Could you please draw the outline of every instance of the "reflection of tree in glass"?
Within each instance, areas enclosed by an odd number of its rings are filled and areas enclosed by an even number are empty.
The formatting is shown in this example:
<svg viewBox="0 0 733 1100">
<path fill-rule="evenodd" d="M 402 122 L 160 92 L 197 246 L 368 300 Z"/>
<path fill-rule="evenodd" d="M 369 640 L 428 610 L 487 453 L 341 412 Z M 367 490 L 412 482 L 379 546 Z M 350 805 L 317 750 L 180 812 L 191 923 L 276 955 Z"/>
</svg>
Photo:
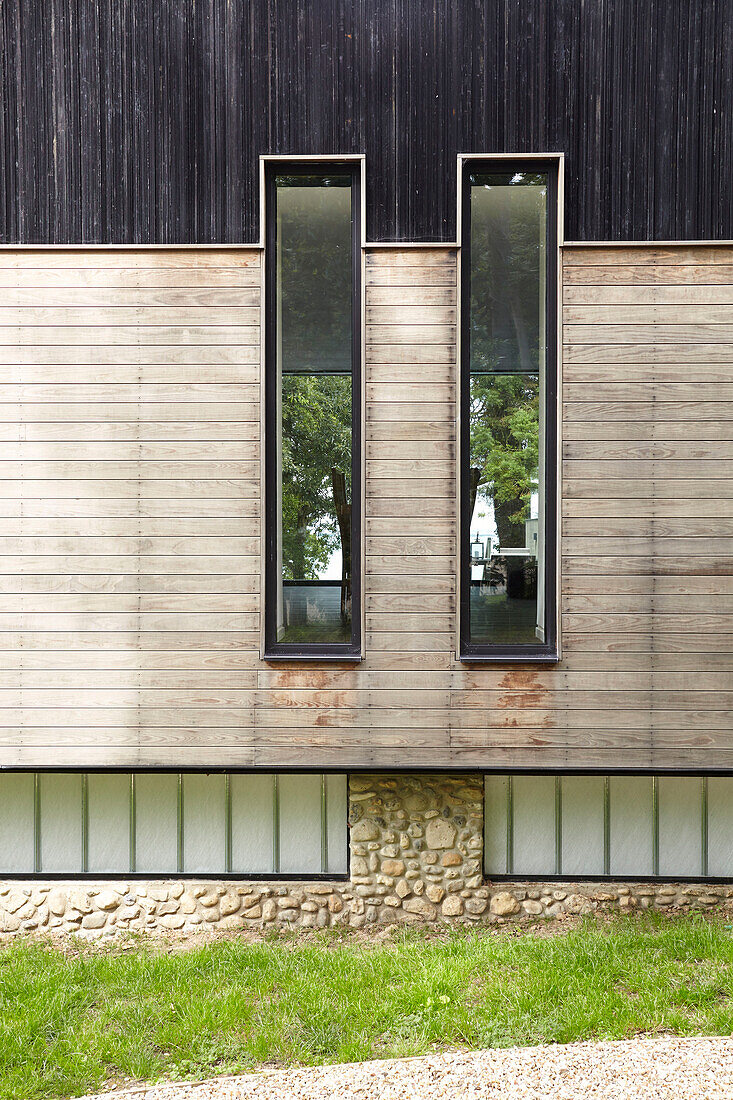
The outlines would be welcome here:
<svg viewBox="0 0 733 1100">
<path fill-rule="evenodd" d="M 524 546 L 525 540 L 524 522 L 529 516 L 530 499 L 537 480 L 539 436 L 539 352 L 542 299 L 541 284 L 543 212 L 547 195 L 544 176 L 525 174 L 513 176 L 511 187 L 507 176 L 476 176 L 472 202 L 470 348 L 471 385 L 470 404 L 471 496 L 472 512 L 477 494 L 492 498 L 500 546 Z"/>
<path fill-rule="evenodd" d="M 334 495 L 334 470 L 344 476 L 347 501 L 351 499 L 351 376 L 315 375 L 283 376 L 282 383 L 282 567 L 285 579 L 317 579 L 323 572 L 331 556 L 341 544 L 337 511 Z M 348 553 L 343 553 L 345 570 L 349 571 Z"/>
<path fill-rule="evenodd" d="M 477 491 L 492 498 L 499 542 L 502 547 L 524 546 L 525 540 L 524 520 L 528 519 L 531 495 L 536 486 L 538 463 L 539 428 L 538 381 L 537 375 L 481 375 L 471 379 L 470 406 L 470 447 L 472 474 L 472 513 Z"/>
</svg>

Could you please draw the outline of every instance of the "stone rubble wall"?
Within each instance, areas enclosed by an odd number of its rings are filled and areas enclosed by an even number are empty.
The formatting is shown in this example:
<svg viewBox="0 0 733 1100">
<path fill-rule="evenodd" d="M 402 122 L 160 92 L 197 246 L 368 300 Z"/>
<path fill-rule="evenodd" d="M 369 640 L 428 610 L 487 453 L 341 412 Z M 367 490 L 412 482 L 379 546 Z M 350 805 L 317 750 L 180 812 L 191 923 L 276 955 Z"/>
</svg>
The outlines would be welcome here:
<svg viewBox="0 0 733 1100">
<path fill-rule="evenodd" d="M 199 880 L 20 881 L 0 882 L 0 934 L 46 931 L 98 938 L 124 931 L 159 933 L 279 928 L 378 927 L 420 923 L 478 925 L 560 918 L 567 915 L 642 909 L 671 910 L 733 908 L 733 885 L 577 883 L 487 882 L 482 876 L 483 812 L 483 782 L 480 773 L 468 775 L 360 775 L 351 777 L 349 795 L 350 881 L 246 882 Z"/>
</svg>

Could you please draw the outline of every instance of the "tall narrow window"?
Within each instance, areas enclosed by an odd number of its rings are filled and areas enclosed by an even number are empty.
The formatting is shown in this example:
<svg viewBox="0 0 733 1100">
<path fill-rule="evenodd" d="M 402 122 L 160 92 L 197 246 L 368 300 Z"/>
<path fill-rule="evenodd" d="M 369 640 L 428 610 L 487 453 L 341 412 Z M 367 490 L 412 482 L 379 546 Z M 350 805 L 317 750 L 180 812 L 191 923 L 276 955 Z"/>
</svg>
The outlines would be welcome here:
<svg viewBox="0 0 733 1100">
<path fill-rule="evenodd" d="M 553 660 L 556 655 L 556 360 L 557 163 L 476 159 L 465 163 L 463 185 L 462 269 L 461 608 L 461 656 L 465 659 Z"/>
<path fill-rule="evenodd" d="M 359 657 L 360 647 L 360 245 L 358 168 L 347 163 L 330 166 L 270 163 L 266 175 L 267 242 L 266 429 L 266 657 Z"/>
</svg>

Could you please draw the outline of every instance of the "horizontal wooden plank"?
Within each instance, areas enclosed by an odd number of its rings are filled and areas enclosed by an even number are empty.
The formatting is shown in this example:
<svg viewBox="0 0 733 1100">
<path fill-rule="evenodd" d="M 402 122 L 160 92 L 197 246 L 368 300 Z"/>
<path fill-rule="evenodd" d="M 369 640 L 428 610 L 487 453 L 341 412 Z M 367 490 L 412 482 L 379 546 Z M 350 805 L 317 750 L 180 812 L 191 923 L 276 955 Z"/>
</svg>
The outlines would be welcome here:
<svg viewBox="0 0 733 1100">
<path fill-rule="evenodd" d="M 96 265 L 89 255 L 79 253 L 76 267 L 48 267 L 39 262 L 34 266 L 19 268 L 0 267 L 0 287 L 16 290 L 27 289 L 49 291 L 55 288 L 77 294 L 88 288 L 127 290 L 149 289 L 156 290 L 169 288 L 187 290 L 218 288 L 243 288 L 260 287 L 262 276 L 259 263 L 247 266 L 193 267 L 163 268 L 152 265 L 147 266 L 107 267 Z"/>
<path fill-rule="evenodd" d="M 455 306 L 457 296 L 455 286 L 418 285 L 397 287 L 393 286 L 375 285 L 368 283 L 365 290 L 365 297 L 367 308 L 374 306 L 400 307 L 411 306 L 423 307 L 436 305 L 441 306 Z"/>
<path fill-rule="evenodd" d="M 686 302 L 682 304 L 619 304 L 600 302 L 589 304 L 564 304 L 563 309 L 563 324 L 568 340 L 573 340 L 574 326 L 596 325 L 605 327 L 610 325 L 623 327 L 642 326 L 646 330 L 652 327 L 666 331 L 666 326 L 682 327 L 703 326 L 703 336 L 710 333 L 713 340 L 717 325 L 730 330 L 733 323 L 733 304 L 716 304 L 712 301 Z M 0 323 L 3 317 L 0 310 Z"/>
<path fill-rule="evenodd" d="M 602 524 L 604 537 L 616 538 L 620 537 L 658 539 L 677 538 L 704 539 L 727 537 L 733 536 L 733 518 L 711 518 L 685 517 L 674 519 L 666 519 L 657 515 L 650 517 L 615 518 L 605 517 Z M 563 534 L 569 538 L 583 537 L 594 537 L 599 527 L 598 519 L 581 519 L 567 518 L 563 524 Z"/>
<path fill-rule="evenodd" d="M 365 275 L 365 284 L 367 288 L 374 287 L 394 287 L 398 288 L 413 287 L 422 289 L 429 287 L 456 287 L 457 275 L 455 265 L 449 266 L 434 266 L 396 267 L 379 267 L 368 266 Z"/>
<path fill-rule="evenodd" d="M 436 623 L 425 624 L 424 616 L 432 616 L 440 612 L 455 616 L 456 599 L 454 592 L 432 592 L 427 584 L 423 584 L 424 591 L 417 593 L 414 590 L 410 592 L 385 593 L 367 592 L 365 602 L 367 613 L 386 613 L 405 616 L 417 613 L 422 617 L 414 628 L 419 629 L 426 625 L 433 629 L 438 628 Z M 389 620 L 379 621 L 372 619 L 371 623 L 372 629 L 382 625 L 389 630 Z M 453 619 L 438 629 L 452 629 Z M 405 628 L 404 623 L 398 624 L 394 623 L 392 629 Z M 0 608 L 4 607 L 4 599 L 0 594 Z"/>
<path fill-rule="evenodd" d="M 119 326 L 144 326 L 146 330 L 160 326 L 171 330 L 193 326 L 222 326 L 230 330 L 243 326 L 260 326 L 260 306 L 247 306 L 227 305 L 223 307 L 205 306 L 165 307 L 87 306 L 81 305 L 54 307 L 43 305 L 13 307 L 2 304 L 0 308 L 0 343 L 14 342 L 9 336 L 30 326 L 39 334 L 38 342 L 67 342 L 60 339 L 66 326 L 115 329 Z M 45 336 L 53 339 L 44 339 L 42 328 L 46 329 Z"/>
<path fill-rule="evenodd" d="M 46 575 L 20 574 L 0 574 L 0 599 L 7 608 L 6 594 L 27 594 L 28 598 L 47 605 L 40 597 L 51 594 L 78 594 L 78 600 L 87 597 L 125 600 L 127 596 L 145 598 L 149 596 L 164 599 L 168 593 L 178 597 L 187 594 L 217 593 L 228 596 L 230 609 L 242 608 L 240 594 L 260 594 L 260 577 L 256 574 L 163 574 L 134 572 L 125 574 L 58 574 Z"/>
<path fill-rule="evenodd" d="M 456 572 L 455 560 L 444 555 L 407 553 L 390 555 L 371 551 L 366 558 L 366 573 L 381 576 L 387 574 L 394 576 L 408 576 L 418 572 L 426 576 L 443 576 Z"/>
<path fill-rule="evenodd" d="M 642 341 L 641 337 L 622 343 L 609 343 L 602 340 L 599 333 L 599 340 L 595 343 L 566 342 L 563 347 L 563 364 L 597 363 L 611 365 L 646 362 L 650 365 L 660 363 L 712 363 L 733 364 L 733 349 L 728 342 L 704 342 L 698 339 L 691 342 L 675 342 L 671 340 L 656 344 Z M 638 328 L 634 330 L 638 337 Z"/>
<path fill-rule="evenodd" d="M 665 500 L 689 496 L 692 491 L 702 499 L 727 500 L 733 498 L 733 480 L 729 479 L 654 478 L 650 476 L 644 476 L 641 471 L 634 477 L 634 471 L 626 469 L 626 477 L 609 477 L 605 479 L 597 476 L 569 477 L 566 472 L 563 481 L 563 498 L 588 498 L 597 499 L 605 494 L 609 497 Z"/>
<path fill-rule="evenodd" d="M 733 419 L 728 421 L 714 420 L 649 420 L 636 421 L 594 420 L 590 421 L 567 419 L 562 426 L 564 440 L 658 440 L 665 441 L 678 440 L 701 441 L 733 440 Z"/>
<path fill-rule="evenodd" d="M 429 536 L 438 536 L 455 538 L 456 524 L 453 518 L 439 517 L 431 518 L 424 514 L 415 516 L 407 512 L 400 516 L 386 517 L 367 516 L 365 526 L 366 534 L 370 536 L 391 536 L 395 535 L 410 538 Z"/>
<path fill-rule="evenodd" d="M 668 265 L 675 267 L 690 265 L 733 265 L 733 246 L 713 244 L 706 245 L 694 244 L 695 245 L 680 244 L 656 245 L 652 243 L 644 245 L 643 249 L 636 247 L 625 248 L 621 246 L 595 246 L 584 248 L 567 248 L 564 253 L 564 265 L 590 267 L 601 265 L 611 267 L 625 266 L 642 263 L 649 266 Z"/>
<path fill-rule="evenodd" d="M 366 442 L 366 459 L 371 462 L 371 468 L 378 466 L 380 461 L 410 464 L 416 461 L 426 461 L 433 465 L 437 464 L 444 470 L 452 471 L 455 461 L 455 453 L 456 449 L 454 441 L 449 437 L 434 440 L 432 446 L 426 444 L 426 440 L 375 440 L 369 437 Z"/>
<path fill-rule="evenodd" d="M 633 262 L 633 258 L 629 258 L 630 262 L 623 264 L 594 265 L 576 264 L 571 260 L 564 263 L 562 276 L 564 287 L 596 286 L 601 290 L 618 285 L 643 288 L 645 284 L 658 285 L 708 286 L 733 284 L 733 264 L 717 263 L 690 263 L 673 265 Z"/>
<path fill-rule="evenodd" d="M 693 497 L 693 489 L 686 498 L 661 499 L 648 497 L 612 497 L 604 495 L 603 487 L 600 483 L 596 499 L 565 498 L 562 503 L 562 514 L 569 519 L 603 520 L 605 529 L 605 522 L 608 518 L 627 520 L 656 520 L 660 521 L 718 519 L 731 510 L 720 498 Z"/>
<path fill-rule="evenodd" d="M 387 572 L 367 573 L 366 580 L 367 599 L 374 593 L 395 593 L 406 599 L 417 593 L 428 593 L 432 594 L 451 593 L 456 592 L 456 577 L 450 573 L 438 574 L 423 574 L 419 570 L 414 573 L 393 575 Z"/>
<path fill-rule="evenodd" d="M 0 628 L 0 650 L 20 650 L 49 652 L 57 649 L 86 655 L 104 651 L 114 652 L 116 661 L 118 653 L 154 652 L 217 651 L 239 652 L 243 650 L 249 650 L 256 654 L 259 647 L 259 632 L 226 631 L 216 632 L 198 630 L 192 631 L 131 631 L 117 630 L 112 632 L 88 631 L 4 631 Z"/>
<path fill-rule="evenodd" d="M 224 422 L 258 422 L 260 413 L 259 398 L 259 387 L 241 386 L 239 399 L 205 401 L 199 397 L 181 401 L 118 401 L 113 403 L 77 401 L 16 404 L 0 404 L 0 422 L 9 423 L 26 422 L 84 422 L 119 421 L 128 423 L 149 421 L 158 422 L 189 420 Z"/>
<path fill-rule="evenodd" d="M 69 324 L 61 326 L 47 325 L 22 325 L 8 326 L 0 329 L 0 343 L 7 346 L 68 345 L 124 345 L 128 344 L 163 345 L 260 345 L 260 328 L 251 324 L 236 325 L 236 320 L 229 317 L 229 323 L 215 324 L 204 321 L 194 325 L 183 321 L 175 325 L 132 323 L 125 326 L 119 323 L 115 325 Z M 440 330 L 436 329 L 436 343 L 447 342 L 437 338 Z"/>
<path fill-rule="evenodd" d="M 19 554 L 16 539 L 15 554 L 0 555 L 0 573 L 45 574 L 55 575 L 88 573 L 93 574 L 120 574 L 146 572 L 158 574 L 201 573 L 252 574 L 261 572 L 259 555 L 246 557 L 236 553 L 227 553 L 227 540 L 223 540 L 222 553 L 185 554 L 153 555 L 141 551 L 125 554 L 80 553 L 73 555 L 63 552 L 45 555 L 26 553 Z M 418 559 L 426 562 L 425 570 L 429 570 L 428 559 Z"/>
<path fill-rule="evenodd" d="M 69 537 L 74 539 L 121 538 L 196 537 L 259 538 L 259 524 L 255 519 L 198 517 L 178 518 L 84 518 L 78 519 L 54 518 L 5 518 L 0 525 L 3 537 L 20 539 Z"/>
<path fill-rule="evenodd" d="M 429 363 L 420 364 L 418 368 L 412 363 L 373 364 L 367 361 L 365 374 L 367 383 L 410 383 L 415 381 L 417 375 L 426 383 L 456 384 L 457 380 L 456 363 L 435 364 Z"/>
<path fill-rule="evenodd" d="M 384 364 L 405 363 L 414 365 L 456 362 L 456 342 L 423 344 L 373 343 L 367 341 L 366 354 L 367 362 L 374 364 Z"/>
<path fill-rule="evenodd" d="M 637 284 L 623 285 L 566 285 L 563 289 L 563 302 L 565 306 L 591 306 L 616 307 L 621 305 L 634 307 L 634 311 L 627 314 L 628 320 L 632 321 L 635 314 L 646 306 L 693 306 L 697 308 L 720 305 L 733 305 L 733 280 L 729 284 L 705 285 L 696 280 L 672 285 L 641 285 Z M 678 317 L 690 319 L 686 308 L 677 312 Z M 571 314 L 564 314 L 569 321 L 573 319 Z M 660 320 L 655 313 L 653 320 Z M 711 315 L 708 320 L 717 319 Z"/>
<path fill-rule="evenodd" d="M 208 344 L 184 344 L 150 345 L 141 341 L 140 344 L 106 345 L 90 344 L 48 345 L 0 345 L 0 366 L 77 365 L 81 367 L 120 365 L 198 365 L 204 371 L 209 364 L 256 364 L 260 362 L 261 349 L 259 344 L 242 345 Z"/>
<path fill-rule="evenodd" d="M 367 323 L 365 337 L 368 345 L 386 345 L 393 346 L 416 345 L 423 348 L 429 345 L 454 345 L 456 337 L 455 325 L 450 323 L 442 324 L 430 324 L 418 323 L 410 325 L 400 323 L 390 324 Z"/>
<path fill-rule="evenodd" d="M 454 464 L 449 457 L 433 460 L 427 459 L 400 459 L 380 460 L 368 457 L 366 463 L 366 474 L 370 487 L 372 495 L 378 495 L 381 491 L 379 485 L 374 483 L 383 480 L 393 481 L 397 479 L 401 481 L 408 481 L 413 478 L 420 481 L 450 478 L 455 471 Z"/>
<path fill-rule="evenodd" d="M 380 478 L 371 478 L 367 482 L 366 488 L 368 509 L 370 499 L 410 498 L 414 499 L 448 497 L 455 501 L 456 487 L 456 478 L 411 476 L 403 477 L 390 477 L 384 476 Z M 3 469 L 0 463 L 0 476 Z"/>
<path fill-rule="evenodd" d="M 50 443 L 103 442 L 151 443 L 157 441 L 180 442 L 185 446 L 188 441 L 206 442 L 215 440 L 231 442 L 239 440 L 259 441 L 260 426 L 256 421 L 242 422 L 167 422 L 142 421 L 124 422 L 110 420 L 98 422 L 0 422 L 0 442 Z"/>
<path fill-rule="evenodd" d="M 197 441 L 187 440 L 163 441 L 121 441 L 97 440 L 84 442 L 77 440 L 39 442 L 24 440 L 18 442 L 6 441 L 0 451 L 0 463 L 11 462 L 29 463 L 38 462 L 63 462 L 72 457 L 75 462 L 88 462 L 100 464 L 140 463 L 164 461 L 201 462 L 234 462 L 247 478 L 257 477 L 259 458 L 259 443 L 252 441 L 210 439 Z M 6 467 L 0 464 L 0 471 Z"/>
<path fill-rule="evenodd" d="M 169 517 L 176 521 L 189 517 L 197 521 L 210 517 L 217 519 L 257 518 L 261 512 L 260 501 L 254 496 L 229 498 L 207 498 L 203 493 L 200 497 L 191 499 L 159 498 L 145 499 L 130 497 L 118 499 L 110 498 L 74 498 L 70 497 L 50 498 L 3 499 L 0 503 L 0 516 L 10 519 L 40 520 L 45 519 L 97 519 L 160 520 Z"/>
<path fill-rule="evenodd" d="M 455 324 L 457 317 L 456 307 L 452 305 L 411 304 L 407 305 L 391 304 L 368 305 L 365 310 L 365 319 L 367 326 L 401 326 L 408 331 L 415 326 L 425 326 L 427 341 L 431 342 L 429 329 L 434 325 L 451 326 Z M 373 328 L 367 327 L 367 333 L 373 333 Z M 2 314 L 0 310 L 0 324 L 2 321 Z"/>
<path fill-rule="evenodd" d="M 4 310 L 9 308 L 46 309 L 97 309 L 104 311 L 122 308 L 151 310 L 177 308 L 193 309 L 231 307 L 260 307 L 259 272 L 255 272 L 247 286 L 230 284 L 222 286 L 207 282 L 202 285 L 181 287 L 161 286 L 156 283 L 146 286 L 135 280 L 132 285 L 95 286 L 88 282 L 73 286 L 74 280 L 64 277 L 63 282 L 55 280 L 48 282 L 38 275 L 33 278 L 33 285 L 28 284 L 27 273 L 21 283 L 0 280 L 3 306 L 0 310 L 0 324 Z M 22 314 L 16 323 L 25 323 Z M 105 277 L 109 285 L 110 274 Z"/>
<path fill-rule="evenodd" d="M 717 461 L 713 459 L 654 459 L 628 458 L 623 460 L 585 459 L 564 460 L 563 473 L 568 478 L 586 478 L 595 476 L 600 479 L 605 477 L 614 478 L 634 477 L 635 473 L 647 478 L 675 479 L 692 482 L 707 480 L 724 480 L 733 478 L 733 461 L 725 459 Z"/>
<path fill-rule="evenodd" d="M 562 562 L 562 576 L 592 575 L 597 576 L 632 576 L 636 575 L 685 576 L 691 575 L 708 576 L 733 576 L 733 561 L 730 556 L 690 552 L 683 556 L 645 555 L 606 555 L 602 552 L 588 556 L 564 556 Z"/>
<path fill-rule="evenodd" d="M 733 382 L 723 383 L 708 383 L 689 380 L 689 376 L 687 381 L 678 383 L 666 383 L 649 380 L 643 387 L 633 383 L 611 380 L 591 386 L 581 384 L 577 385 L 570 383 L 563 386 L 563 399 L 566 405 L 576 401 L 582 403 L 621 402 L 648 404 L 688 402 L 691 407 L 717 401 L 719 417 L 724 416 L 728 403 L 733 414 Z M 662 414 L 669 415 L 666 407 Z"/>
<path fill-rule="evenodd" d="M 563 376 L 564 382 L 570 384 L 604 384 L 610 381 L 614 383 L 634 383 L 640 386 L 662 383 L 689 383 L 691 374 L 694 373 L 695 380 L 702 384 L 728 383 L 731 378 L 731 363 L 700 362 L 693 365 L 689 363 L 660 363 L 652 364 L 641 361 L 617 364 L 601 363 L 582 363 L 572 362 L 564 365 Z"/>
<path fill-rule="evenodd" d="M 4 386 L 12 384 L 27 386 L 66 386 L 66 393 L 60 392 L 57 400 L 76 400 L 75 387 L 99 384 L 109 385 L 158 385 L 179 386 L 186 390 L 193 385 L 227 385 L 258 384 L 260 379 L 259 349 L 251 347 L 241 359 L 230 362 L 203 362 L 169 363 L 148 362 L 132 363 L 113 363 L 85 362 L 37 363 L 7 362 L 0 364 L 0 383 Z M 140 401 L 146 400 L 148 395 L 145 389 L 140 389 Z M 28 399 L 33 400 L 32 389 Z"/>
<path fill-rule="evenodd" d="M 0 404 L 24 405 L 68 403 L 101 403 L 103 407 L 119 402 L 132 405 L 144 405 L 150 402 L 173 402 L 180 404 L 205 402 L 209 403 L 254 401 L 258 400 L 259 378 L 254 372 L 250 372 L 251 381 L 247 384 L 240 378 L 236 384 L 220 384 L 204 380 L 200 373 L 196 382 L 186 384 L 179 378 L 168 383 L 161 384 L 140 382 L 129 384 L 112 383 L 59 384 L 37 383 L 0 383 Z M 187 420 L 191 418 L 195 410 L 189 408 Z M 38 410 L 39 416 L 44 412 L 42 408 Z"/>
<path fill-rule="evenodd" d="M 417 509 L 415 496 L 396 497 L 370 496 L 366 500 L 366 515 L 373 518 L 382 517 L 399 519 L 413 514 Z M 438 517 L 453 519 L 457 514 L 457 500 L 449 495 L 439 497 L 430 497 L 422 494 L 419 499 L 419 511 L 421 516 L 427 520 Z"/>
<path fill-rule="evenodd" d="M 680 557 L 706 552 L 710 554 L 724 556 L 733 553 L 733 539 L 729 537 L 707 537 L 704 542 L 700 539 L 693 537 L 626 536 L 620 537 L 592 535 L 586 536 L 568 535 L 563 540 L 563 552 L 566 557 L 580 556 L 597 554 L 607 556 L 620 555 L 629 558 L 637 556 Z"/>
<path fill-rule="evenodd" d="M 24 478 L 27 482 L 32 480 L 81 479 L 89 481 L 106 481 L 111 475 L 126 480 L 141 476 L 157 480 L 176 479 L 220 479 L 232 478 L 251 482 L 259 477 L 260 469 L 258 462 L 210 461 L 175 461 L 115 462 L 113 467 L 109 469 L 97 461 L 47 461 L 37 460 L 25 462 L 4 461 L 0 458 L 0 479 L 7 480 Z"/>
<path fill-rule="evenodd" d="M 71 479 L 61 478 L 33 479 L 32 484 L 22 478 L 0 478 L 0 499 L 8 499 L 30 501 L 41 499 L 63 500 L 84 499 L 137 499 L 146 500 L 161 499 L 171 501 L 182 498 L 204 497 L 208 499 L 256 499 L 259 492 L 259 481 L 224 477 L 210 478 L 203 476 L 207 471 L 200 467 L 198 477 L 160 479 L 146 476 L 148 467 L 138 468 L 133 478 L 108 477 L 101 479 Z"/>
<path fill-rule="evenodd" d="M 562 611 L 575 615 L 591 615 L 622 614 L 662 616 L 672 614 L 679 616 L 683 610 L 698 615 L 724 615 L 730 617 L 733 613 L 733 595 L 719 592 L 704 594 L 696 591 L 671 594 L 661 594 L 655 591 L 645 594 L 634 592 L 616 592 L 608 594 L 580 595 L 576 593 L 564 596 L 562 600 Z M 0 596 L 0 606 L 4 606 L 4 598 Z M 665 620 L 661 619 L 663 629 Z"/>
<path fill-rule="evenodd" d="M 261 264 L 261 250 L 256 247 L 224 248 L 218 245 L 207 245 L 184 248 L 172 246 L 149 248 L 105 246 L 101 247 L 78 246 L 73 248 L 31 249 L 3 249 L 0 255 L 0 267 L 4 269 L 37 269 L 76 268 L 88 258 L 95 269 L 121 268 L 126 269 L 140 268 L 157 270 L 174 268 L 199 270 L 206 268 L 259 268 Z"/>
<path fill-rule="evenodd" d="M 626 344 L 647 344 L 659 346 L 670 343 L 675 344 L 707 342 L 729 344 L 733 341 L 733 324 L 727 323 L 619 323 L 563 323 L 563 339 L 566 345 L 589 344 L 601 345 Z"/>
<path fill-rule="evenodd" d="M 668 441 L 617 441 L 604 442 L 595 440 L 590 442 L 580 441 L 566 441 L 563 445 L 563 457 L 568 460 L 579 461 L 622 460 L 652 462 L 672 461 L 677 465 L 684 460 L 690 463 L 693 477 L 700 461 L 730 460 L 733 456 L 733 442 L 718 440 L 714 442 L 682 440 Z"/>
<path fill-rule="evenodd" d="M 733 575 L 710 574 L 706 575 L 669 575 L 661 574 L 652 576 L 622 574 L 612 575 L 599 575 L 595 578 L 585 575 L 571 575 L 562 578 L 562 590 L 564 594 L 620 594 L 630 599 L 638 595 L 659 595 L 667 598 L 684 596 L 692 603 L 697 603 L 698 594 L 719 595 L 726 597 L 733 594 Z"/>
<path fill-rule="evenodd" d="M 425 247 L 405 249 L 396 244 L 394 248 L 385 248 L 365 249 L 365 264 L 368 269 L 377 268 L 432 267 L 455 268 L 456 260 L 456 250 L 449 248 L 435 248 Z"/>
<path fill-rule="evenodd" d="M 403 555 L 441 557 L 452 554 L 456 547 L 455 539 L 451 536 L 415 536 L 411 535 L 399 536 L 371 536 L 366 539 L 366 552 L 369 557 L 379 556 Z M 0 535 L 0 552 L 2 552 L 3 540 Z"/>
<path fill-rule="evenodd" d="M 257 650 L 231 647 L 227 635 L 219 634 L 210 636 L 216 640 L 216 646 L 195 648 L 182 646 L 186 636 L 179 635 L 174 639 L 178 644 L 178 648 L 151 647 L 147 644 L 152 636 L 146 633 L 138 650 L 131 646 L 109 648 L 109 635 L 98 635 L 106 644 L 95 650 L 87 645 L 69 648 L 67 635 L 63 636 L 65 648 L 53 647 L 20 649 L 2 649 L 2 667 L 10 672 L 30 670 L 98 670 L 106 675 L 115 670 L 124 672 L 174 670 L 178 671 L 221 670 L 228 674 L 256 670 L 261 664 Z M 17 638 L 16 634 L 2 634 L 4 643 Z M 170 634 L 158 636 L 168 642 Z M 88 642 L 89 636 L 83 635 L 84 642 Z M 47 633 L 43 640 L 49 641 Z"/>
<path fill-rule="evenodd" d="M 47 631 L 56 632 L 60 631 L 87 632 L 149 631 L 162 632 L 168 631 L 239 632 L 259 629 L 259 614 L 232 610 L 225 612 L 177 612 L 173 613 L 155 612 L 45 612 L 3 612 L 0 616 L 0 631 Z"/>
<path fill-rule="evenodd" d="M 203 555 L 221 553 L 246 556 L 260 554 L 260 536 L 254 535 L 231 537 L 207 533 L 199 535 L 177 536 L 122 536 L 86 535 L 75 537 L 67 537 L 51 535 L 21 537 L 0 535 L 0 555 L 21 554 L 25 551 L 29 555 L 59 555 L 63 557 L 90 553 L 128 555 Z"/>
</svg>

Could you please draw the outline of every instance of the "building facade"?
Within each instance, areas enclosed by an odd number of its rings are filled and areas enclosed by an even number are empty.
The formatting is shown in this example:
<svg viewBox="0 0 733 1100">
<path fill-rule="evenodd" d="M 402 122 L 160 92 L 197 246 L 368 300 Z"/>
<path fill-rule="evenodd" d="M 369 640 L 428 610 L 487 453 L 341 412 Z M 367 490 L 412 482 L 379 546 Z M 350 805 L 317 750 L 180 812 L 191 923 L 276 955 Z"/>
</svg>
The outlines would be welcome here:
<svg viewBox="0 0 733 1100">
<path fill-rule="evenodd" d="M 733 871 L 733 526 L 730 460 L 733 389 L 733 214 L 730 130 L 733 21 L 727 4 L 486 3 L 395 8 L 346 4 L 158 5 L 120 5 L 3 7 L 0 250 L 0 495 L 5 509 L 0 564 L 0 928 L 111 928 L 261 922 L 306 924 L 552 915 L 607 905 L 710 905 L 727 898 Z"/>
</svg>

